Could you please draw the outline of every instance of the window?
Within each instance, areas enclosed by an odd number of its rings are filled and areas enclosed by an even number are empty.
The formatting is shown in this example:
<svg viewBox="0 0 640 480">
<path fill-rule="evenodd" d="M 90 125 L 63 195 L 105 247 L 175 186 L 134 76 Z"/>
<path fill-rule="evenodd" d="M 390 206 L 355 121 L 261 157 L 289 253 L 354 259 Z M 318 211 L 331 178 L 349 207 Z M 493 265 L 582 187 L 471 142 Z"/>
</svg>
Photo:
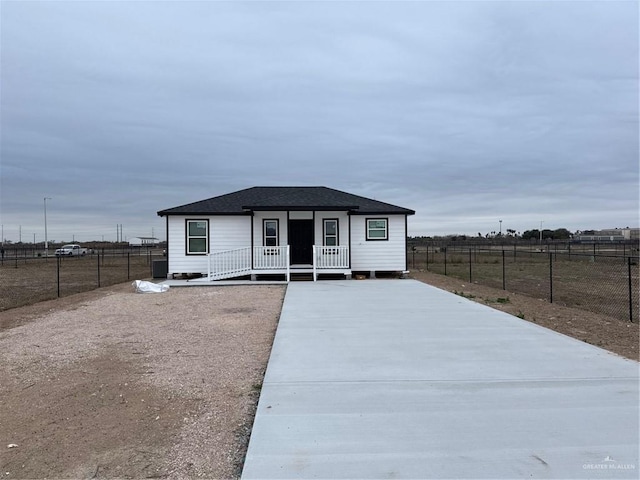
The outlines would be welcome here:
<svg viewBox="0 0 640 480">
<path fill-rule="evenodd" d="M 270 219 L 268 220 L 263 220 L 263 242 L 264 246 L 279 246 L 279 240 L 278 236 L 279 230 L 278 219 Z"/>
<path fill-rule="evenodd" d="M 388 240 L 388 219 L 384 218 L 383 219 L 377 218 L 379 219 L 367 219 L 366 222 L 367 231 L 366 232 L 366 240 Z"/>
<path fill-rule="evenodd" d="M 323 246 L 338 246 L 339 242 L 338 235 L 338 219 L 323 219 Z"/>
<path fill-rule="evenodd" d="M 187 255 L 193 254 L 194 255 L 204 255 L 208 253 L 209 237 L 209 229 L 208 220 L 186 220 L 186 251 Z"/>
</svg>

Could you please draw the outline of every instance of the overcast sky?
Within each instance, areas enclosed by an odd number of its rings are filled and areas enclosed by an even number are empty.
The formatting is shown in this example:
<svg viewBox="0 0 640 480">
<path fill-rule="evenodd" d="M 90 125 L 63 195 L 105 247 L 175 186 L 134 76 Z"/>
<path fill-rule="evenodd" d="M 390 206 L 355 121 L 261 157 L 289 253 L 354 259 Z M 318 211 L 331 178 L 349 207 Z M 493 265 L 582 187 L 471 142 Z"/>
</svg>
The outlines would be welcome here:
<svg viewBox="0 0 640 480">
<path fill-rule="evenodd" d="M 47 2 L 1 1 L 1 221 L 6 239 L 17 242 L 21 225 L 22 241 L 44 241 L 44 196 L 47 200 L 48 239 L 61 241 L 116 240 L 116 225 L 122 224 L 124 236 L 164 236 L 164 222 L 156 211 L 258 185 L 323 185 L 417 210 L 409 220 L 410 235 L 473 234 L 509 229 L 564 228 L 571 230 L 639 226 L 638 3 L 609 1 L 345 2 L 153 2 L 149 1 Z"/>
</svg>

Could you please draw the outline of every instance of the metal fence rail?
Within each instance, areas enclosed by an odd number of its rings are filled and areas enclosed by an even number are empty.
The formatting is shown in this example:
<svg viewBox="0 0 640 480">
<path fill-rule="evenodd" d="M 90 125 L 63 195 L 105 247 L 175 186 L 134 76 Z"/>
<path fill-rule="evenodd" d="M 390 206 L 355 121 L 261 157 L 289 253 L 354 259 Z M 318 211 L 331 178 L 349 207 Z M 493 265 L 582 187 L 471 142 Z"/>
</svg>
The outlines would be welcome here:
<svg viewBox="0 0 640 480">
<path fill-rule="evenodd" d="M 428 247 L 410 250 L 408 262 L 412 269 L 422 269 L 462 279 L 466 281 L 536 297 L 561 305 L 585 310 L 632 322 L 639 322 L 640 275 L 639 257 L 575 252 L 551 249 L 542 249 L 525 251 L 510 247 L 503 248 L 455 247 Z"/>
<path fill-rule="evenodd" d="M 145 250 L 143 254 L 128 252 L 96 253 L 75 257 L 32 257 L 16 255 L 8 256 L 5 249 L 5 258 L 0 261 L 0 311 L 82 292 L 131 280 L 151 277 L 153 259 L 163 258 L 161 252 L 154 252 Z"/>
</svg>

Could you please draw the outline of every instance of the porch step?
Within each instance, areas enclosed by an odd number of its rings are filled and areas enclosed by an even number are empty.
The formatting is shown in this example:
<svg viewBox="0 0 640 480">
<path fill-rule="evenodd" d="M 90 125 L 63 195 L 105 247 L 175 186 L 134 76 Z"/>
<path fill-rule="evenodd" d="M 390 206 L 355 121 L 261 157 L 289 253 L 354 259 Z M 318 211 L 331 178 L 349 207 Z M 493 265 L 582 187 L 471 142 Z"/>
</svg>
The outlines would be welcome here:
<svg viewBox="0 0 640 480">
<path fill-rule="evenodd" d="M 294 271 L 290 272 L 290 281 L 313 281 L 313 273 L 311 272 L 292 272 Z"/>
</svg>

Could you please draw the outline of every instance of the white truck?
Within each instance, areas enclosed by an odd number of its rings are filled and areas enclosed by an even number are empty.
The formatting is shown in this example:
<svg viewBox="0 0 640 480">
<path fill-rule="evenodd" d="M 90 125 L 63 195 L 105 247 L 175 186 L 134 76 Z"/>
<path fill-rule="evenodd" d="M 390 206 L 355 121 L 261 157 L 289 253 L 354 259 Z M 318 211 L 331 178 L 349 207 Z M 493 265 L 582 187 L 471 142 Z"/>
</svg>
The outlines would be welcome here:
<svg viewBox="0 0 640 480">
<path fill-rule="evenodd" d="M 84 248 L 79 245 L 75 244 L 67 244 L 69 245 L 64 245 L 60 248 L 55 250 L 55 256 L 85 256 L 88 252 L 87 248 Z"/>
</svg>

